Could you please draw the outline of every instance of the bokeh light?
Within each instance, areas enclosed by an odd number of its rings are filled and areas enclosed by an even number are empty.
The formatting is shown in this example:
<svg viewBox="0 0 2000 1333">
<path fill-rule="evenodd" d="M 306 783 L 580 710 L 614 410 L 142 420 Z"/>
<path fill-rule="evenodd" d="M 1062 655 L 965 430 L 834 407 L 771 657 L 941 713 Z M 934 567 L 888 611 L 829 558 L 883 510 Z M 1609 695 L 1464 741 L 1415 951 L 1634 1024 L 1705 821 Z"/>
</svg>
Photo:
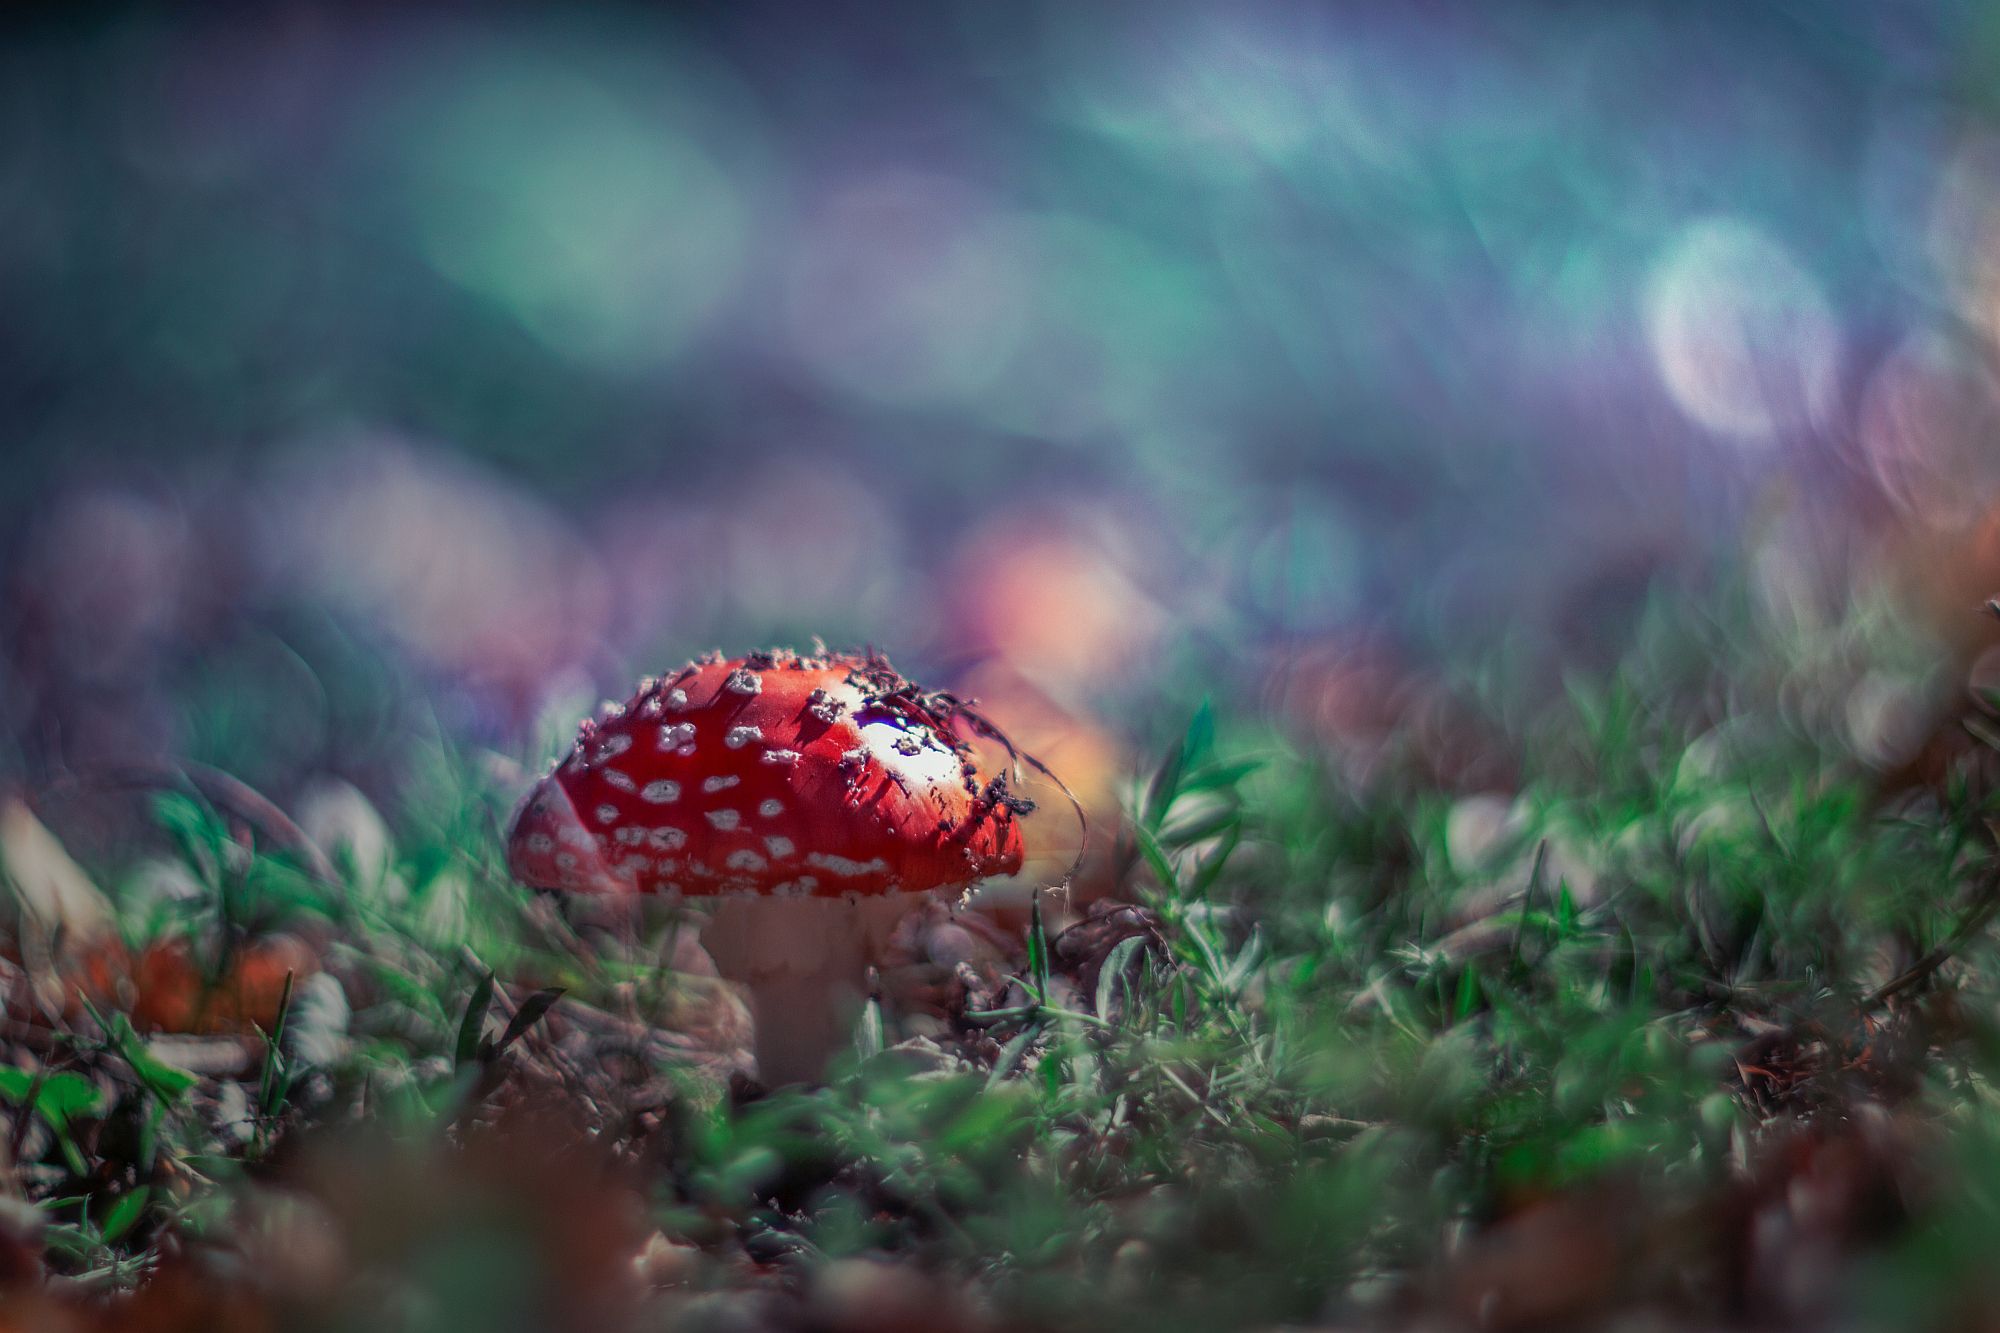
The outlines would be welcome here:
<svg viewBox="0 0 2000 1333">
<path fill-rule="evenodd" d="M 1703 427 L 1750 442 L 1766 441 L 1786 431 L 1826 424 L 1833 408 L 1840 353 L 1839 333 L 1830 307 L 1809 276 L 1777 243 L 1737 220 L 1706 220 L 1692 227 L 1673 245 L 1653 278 L 1648 303 L 1648 325 L 1663 382 L 1681 408 Z"/>
<path fill-rule="evenodd" d="M 148 754 L 244 735 L 252 709 L 221 725 L 202 663 L 294 657 L 323 687 L 339 726 L 280 785 L 394 771 L 373 740 L 413 703 L 360 696 L 420 684 L 445 720 L 497 743 L 692 652 L 764 641 L 877 643 L 915 672 L 992 676 L 1108 744 L 1142 740 L 1144 704 L 1217 680 L 1272 703 L 1273 723 L 1311 736 L 1350 705 L 1299 699 L 1306 680 L 1349 689 L 1348 647 L 1415 678 L 1494 652 L 1546 691 L 1570 668 L 1615 661 L 1655 600 L 1745 584 L 1764 629 L 1823 670 L 1826 720 L 1866 675 L 1849 636 L 1857 605 L 1970 662 L 1985 642 L 1957 619 L 1978 603 L 1995 488 L 1995 139 L 1959 20 L 1889 22 L 1865 5 L 1829 5 L 1815 25 L 1775 12 L 1414 13 L 1380 4 L 1316 10 L 1257 5 L 1035 6 L 1017 24 L 956 4 L 771 41 L 776 11 L 353 14 L 289 6 L 240 22 L 157 14 L 32 27 L 0 83 L 0 293 L 21 320 L 0 353 L 13 413 L 5 510 L 7 749 L 20 765 L 64 764 L 121 736 Z"/>
</svg>

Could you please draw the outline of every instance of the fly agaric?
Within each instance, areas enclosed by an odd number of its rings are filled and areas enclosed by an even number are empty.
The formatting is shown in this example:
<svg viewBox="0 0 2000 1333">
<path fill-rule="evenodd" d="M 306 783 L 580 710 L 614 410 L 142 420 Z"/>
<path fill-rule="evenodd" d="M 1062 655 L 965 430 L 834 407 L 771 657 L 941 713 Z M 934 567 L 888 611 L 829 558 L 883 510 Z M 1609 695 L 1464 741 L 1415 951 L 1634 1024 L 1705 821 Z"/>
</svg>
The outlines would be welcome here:
<svg viewBox="0 0 2000 1333">
<path fill-rule="evenodd" d="M 572 751 L 523 801 L 508 838 L 509 869 L 530 887 L 581 892 L 719 897 L 702 939 L 723 977 L 745 985 L 752 1005 L 760 1076 L 767 1085 L 814 1079 L 852 1025 L 870 960 L 914 895 L 967 887 L 988 876 L 1018 872 L 1023 857 L 1019 819 L 1033 804 L 1009 793 L 1004 774 L 983 782 L 953 720 L 964 716 L 977 732 L 998 734 L 950 695 L 924 693 L 878 656 L 773 651 L 725 660 L 715 653 L 666 679 L 647 679 L 628 703 L 584 723 Z"/>
</svg>

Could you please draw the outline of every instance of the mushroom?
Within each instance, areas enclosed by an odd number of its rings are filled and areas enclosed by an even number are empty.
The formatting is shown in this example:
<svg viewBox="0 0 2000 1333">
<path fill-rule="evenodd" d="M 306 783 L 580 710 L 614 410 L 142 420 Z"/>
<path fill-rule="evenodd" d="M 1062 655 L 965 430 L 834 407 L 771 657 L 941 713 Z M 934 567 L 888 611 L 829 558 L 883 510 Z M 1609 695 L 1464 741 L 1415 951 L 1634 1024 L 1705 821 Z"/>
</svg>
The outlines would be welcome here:
<svg viewBox="0 0 2000 1333">
<path fill-rule="evenodd" d="M 718 897 L 702 937 L 722 976 L 745 987 L 755 1021 L 758 1070 L 766 1086 L 817 1078 L 829 1054 L 849 1035 L 862 998 L 869 962 L 916 895 L 966 888 L 985 877 L 1019 871 L 1023 853 L 1018 820 L 1033 804 L 1009 793 L 1004 774 L 983 782 L 953 719 L 964 716 L 983 733 L 992 729 L 949 695 L 923 693 L 878 655 L 765 653 L 725 660 L 715 653 L 668 678 L 643 680 L 631 701 L 583 724 L 571 753 L 524 798 L 508 838 L 509 869 L 530 887 L 577 892 Z"/>
</svg>

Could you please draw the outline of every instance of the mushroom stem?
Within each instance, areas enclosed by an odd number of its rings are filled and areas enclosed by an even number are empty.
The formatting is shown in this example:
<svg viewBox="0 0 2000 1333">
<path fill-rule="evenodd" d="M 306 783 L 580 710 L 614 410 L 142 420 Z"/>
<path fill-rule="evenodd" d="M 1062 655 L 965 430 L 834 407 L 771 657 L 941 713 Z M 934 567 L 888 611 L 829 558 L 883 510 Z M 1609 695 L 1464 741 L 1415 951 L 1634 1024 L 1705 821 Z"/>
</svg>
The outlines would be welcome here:
<svg viewBox="0 0 2000 1333">
<path fill-rule="evenodd" d="M 910 895 L 891 893 L 857 899 L 728 897 L 718 902 L 701 938 L 720 975 L 746 990 L 755 1026 L 755 1050 L 760 1080 L 768 1087 L 820 1081 L 829 1058 L 850 1040 L 866 994 L 868 966 L 880 954 L 896 922 L 908 908 Z"/>
</svg>

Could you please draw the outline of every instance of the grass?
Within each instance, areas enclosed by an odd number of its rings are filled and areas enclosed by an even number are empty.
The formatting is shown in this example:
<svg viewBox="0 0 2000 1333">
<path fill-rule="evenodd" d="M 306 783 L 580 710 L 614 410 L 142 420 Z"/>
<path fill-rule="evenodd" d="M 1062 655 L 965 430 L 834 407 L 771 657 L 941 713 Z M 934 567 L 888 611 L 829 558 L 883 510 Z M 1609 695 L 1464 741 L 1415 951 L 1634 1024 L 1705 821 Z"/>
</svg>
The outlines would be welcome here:
<svg viewBox="0 0 2000 1333">
<path fill-rule="evenodd" d="M 230 1075 L 185 1074 L 112 1012 L 13 1027 L 14 1064 L 0 1084 L 23 1196 L 9 1227 L 39 1239 L 55 1302 L 121 1311 L 118 1293 L 224 1327 L 218 1300 L 275 1312 L 285 1328 L 888 1327 L 905 1307 L 920 1326 L 1101 1329 L 1598 1324 L 1955 1327 L 1999 1292 L 1984 1255 L 2000 1213 L 2000 1024 L 1993 1000 L 1991 805 L 1968 783 L 1888 801 L 1835 745 L 1751 710 L 1717 722 L 1696 696 L 1630 671 L 1510 722 L 1488 710 L 1528 777 L 1509 800 L 1461 794 L 1392 758 L 1364 783 L 1248 719 L 1202 708 L 1134 790 L 1107 870 L 1127 906 L 1049 936 L 1038 913 L 1000 985 L 910 1039 L 899 1015 L 875 1006 L 829 1085 L 757 1096 L 732 1079 L 742 1019 L 716 983 L 661 971 L 674 923 L 571 923 L 506 879 L 497 832 L 515 791 L 474 758 L 436 748 L 382 860 L 342 856 L 330 883 L 276 850 L 248 850 L 226 816 L 184 792 L 156 801 L 192 894 L 162 898 L 156 870 L 114 894 L 127 942 L 186 932 L 210 948 L 279 927 L 305 936 L 342 988 L 290 978 L 279 1027 Z"/>
</svg>

